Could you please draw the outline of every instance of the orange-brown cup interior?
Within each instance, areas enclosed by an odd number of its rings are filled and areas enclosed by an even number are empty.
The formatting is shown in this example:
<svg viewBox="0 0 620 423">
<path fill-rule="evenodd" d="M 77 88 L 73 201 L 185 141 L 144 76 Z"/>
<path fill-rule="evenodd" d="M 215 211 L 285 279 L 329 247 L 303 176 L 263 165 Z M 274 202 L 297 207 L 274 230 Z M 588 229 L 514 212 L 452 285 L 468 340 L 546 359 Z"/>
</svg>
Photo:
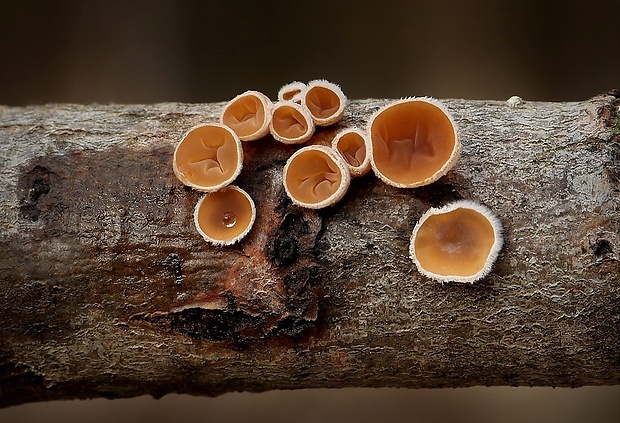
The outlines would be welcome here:
<svg viewBox="0 0 620 423">
<path fill-rule="evenodd" d="M 230 128 L 242 139 L 251 137 L 260 131 L 265 127 L 269 112 L 265 108 L 264 100 L 255 94 L 251 93 L 245 93 L 227 106 L 222 115 L 222 123 Z"/>
<path fill-rule="evenodd" d="M 312 125 L 301 112 L 291 105 L 279 105 L 273 110 L 272 123 L 273 131 L 282 138 L 294 140 L 304 136 L 310 131 L 310 125 Z"/>
<path fill-rule="evenodd" d="M 233 242 L 244 233 L 253 222 L 254 209 L 250 199 L 241 191 L 233 187 L 226 187 L 219 191 L 206 195 L 198 207 L 195 221 L 200 230 L 209 238 L 213 240 L 217 243 L 227 244 Z"/>
<path fill-rule="evenodd" d="M 450 161 L 457 142 L 455 127 L 445 112 L 436 105 L 423 101 L 411 101 L 400 103 L 388 108 L 375 117 L 370 129 L 374 163 L 378 171 L 390 180 L 399 184 L 414 185 L 422 182 L 430 178 L 442 169 L 444 165 Z"/>
<path fill-rule="evenodd" d="M 293 197 L 299 202 L 306 204 L 316 204 L 326 200 L 337 192 L 342 182 L 342 173 L 338 166 L 330 156 L 323 151 L 310 149 L 302 152 L 293 158 L 289 163 L 285 179 L 289 193 Z"/>
<path fill-rule="evenodd" d="M 458 208 L 450 212 L 431 215 L 425 220 L 419 229 L 414 241 L 415 255 L 420 265 L 427 271 L 438 275 L 467 277 L 474 275 L 484 268 L 496 239 L 496 235 L 492 225 L 488 218 L 478 211 L 465 208 Z"/>
<path fill-rule="evenodd" d="M 282 95 L 282 100 L 287 101 L 292 101 L 296 98 L 294 97 L 300 94 L 302 90 L 302 88 L 292 88 L 290 89 L 282 92 L 281 97 Z"/>
<path fill-rule="evenodd" d="M 296 81 L 286 84 L 279 89 L 278 94 L 278 101 L 292 101 L 297 103 L 301 102 L 301 96 L 302 92 L 306 89 L 306 84 L 299 81 Z"/>
<path fill-rule="evenodd" d="M 305 104 L 313 117 L 320 119 L 327 119 L 337 113 L 341 105 L 341 100 L 337 93 L 330 89 L 322 86 L 313 86 L 306 91 L 305 96 Z"/>
<path fill-rule="evenodd" d="M 282 100 L 289 101 L 293 100 L 294 97 L 301 92 L 301 89 L 297 88 L 298 89 L 292 89 L 288 91 L 283 92 L 282 95 Z"/>
<path fill-rule="evenodd" d="M 175 152 L 175 164 L 177 172 L 189 183 L 205 188 L 218 186 L 234 178 L 239 169 L 239 157 L 241 153 L 238 148 L 238 142 L 230 131 L 224 127 L 216 125 L 207 125 L 194 128 L 185 136 L 178 146 Z"/>
<path fill-rule="evenodd" d="M 336 147 L 349 166 L 356 168 L 362 166 L 367 156 L 366 145 L 364 138 L 359 133 L 351 131 L 344 134 L 338 139 Z"/>
</svg>

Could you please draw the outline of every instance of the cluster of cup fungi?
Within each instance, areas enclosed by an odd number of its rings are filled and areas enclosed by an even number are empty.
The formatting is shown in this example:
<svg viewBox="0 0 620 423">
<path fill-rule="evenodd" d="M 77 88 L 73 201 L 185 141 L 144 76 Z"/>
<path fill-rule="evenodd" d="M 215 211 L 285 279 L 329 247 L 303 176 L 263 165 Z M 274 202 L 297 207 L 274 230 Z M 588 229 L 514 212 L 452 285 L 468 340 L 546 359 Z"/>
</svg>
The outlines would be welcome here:
<svg viewBox="0 0 620 423">
<path fill-rule="evenodd" d="M 206 194 L 198 201 L 194 213 L 194 220 L 197 230 L 207 242 L 217 246 L 232 245 L 250 232 L 256 216 L 254 201 L 243 189 L 231 184 L 241 171 L 243 160 L 242 142 L 251 142 L 271 134 L 274 139 L 286 144 L 301 144 L 311 139 L 316 127 L 334 124 L 342 118 L 347 99 L 338 85 L 322 80 L 316 80 L 308 83 L 294 82 L 283 86 L 278 93 L 278 101 L 274 103 L 259 91 L 247 91 L 228 102 L 221 113 L 220 122 L 200 125 L 188 130 L 174 151 L 173 166 L 176 175 L 182 183 Z M 447 173 L 455 164 L 461 150 L 459 132 L 452 117 L 439 101 L 425 97 L 398 100 L 377 111 L 369 120 L 366 129 L 346 128 L 337 133 L 330 147 L 319 145 L 304 146 L 290 156 L 283 169 L 283 182 L 286 193 L 295 205 L 312 209 L 319 209 L 333 205 L 344 196 L 352 178 L 366 174 L 371 169 L 384 182 L 397 188 L 413 188 L 431 184 Z M 463 199 L 440 208 L 431 208 L 419 219 L 412 233 L 409 253 L 420 273 L 438 281 L 475 282 L 488 274 L 502 247 L 501 223 L 486 206 Z"/>
</svg>

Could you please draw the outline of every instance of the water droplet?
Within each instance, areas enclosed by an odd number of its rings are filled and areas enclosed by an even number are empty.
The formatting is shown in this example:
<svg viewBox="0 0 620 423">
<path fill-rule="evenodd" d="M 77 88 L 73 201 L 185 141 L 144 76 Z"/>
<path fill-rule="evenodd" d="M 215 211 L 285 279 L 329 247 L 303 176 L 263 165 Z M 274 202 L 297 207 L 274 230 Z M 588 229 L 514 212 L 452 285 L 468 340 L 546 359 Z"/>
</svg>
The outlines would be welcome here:
<svg viewBox="0 0 620 423">
<path fill-rule="evenodd" d="M 229 228 L 233 227 L 236 223 L 236 216 L 231 212 L 227 212 L 223 214 L 222 218 L 222 222 L 225 227 Z"/>
</svg>

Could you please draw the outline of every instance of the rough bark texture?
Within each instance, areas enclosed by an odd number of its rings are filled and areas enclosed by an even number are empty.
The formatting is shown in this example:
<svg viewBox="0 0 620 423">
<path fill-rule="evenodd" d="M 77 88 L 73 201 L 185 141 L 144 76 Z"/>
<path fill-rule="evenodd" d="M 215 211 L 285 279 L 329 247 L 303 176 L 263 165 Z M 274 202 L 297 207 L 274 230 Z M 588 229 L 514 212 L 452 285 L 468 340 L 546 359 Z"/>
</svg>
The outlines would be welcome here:
<svg viewBox="0 0 620 423">
<path fill-rule="evenodd" d="M 254 197 L 259 215 L 251 234 L 238 245 L 220 249 L 205 244 L 193 227 L 192 212 L 200 194 L 182 186 L 172 172 L 172 151 L 184 132 L 194 124 L 216 121 L 223 104 L 162 104 L 143 106 L 54 105 L 20 108 L 0 107 L 0 327 L 0 405 L 71 397 L 128 397 L 147 393 L 157 396 L 172 392 L 215 395 L 228 391 L 350 386 L 449 387 L 477 385 L 527 385 L 572 386 L 620 383 L 620 162 L 618 98 L 607 94 L 582 103 L 526 103 L 514 109 L 499 101 L 445 100 L 461 130 L 464 150 L 455 168 L 431 186 L 406 190 L 388 187 L 371 174 L 354 181 L 343 201 L 320 212 L 293 207 L 282 189 L 281 171 L 287 157 L 296 149 L 267 139 L 244 144 L 246 162 L 237 183 Z M 496 212 L 505 228 L 505 246 L 491 275 L 476 284 L 439 284 L 419 275 L 408 256 L 409 235 L 424 210 L 462 197 L 482 202 Z M 388 100 L 352 101 L 341 124 L 317 132 L 312 142 L 327 144 L 341 126 L 361 125 Z"/>
</svg>

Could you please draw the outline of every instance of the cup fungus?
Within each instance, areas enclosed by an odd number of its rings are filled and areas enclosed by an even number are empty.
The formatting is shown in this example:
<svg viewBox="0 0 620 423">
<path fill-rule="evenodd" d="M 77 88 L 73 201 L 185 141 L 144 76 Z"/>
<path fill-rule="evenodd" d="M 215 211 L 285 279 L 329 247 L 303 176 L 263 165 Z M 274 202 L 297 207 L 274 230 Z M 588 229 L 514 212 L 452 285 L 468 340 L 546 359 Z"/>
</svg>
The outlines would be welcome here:
<svg viewBox="0 0 620 423">
<path fill-rule="evenodd" d="M 271 109 L 273 105 L 270 99 L 260 92 L 251 90 L 238 95 L 225 106 L 219 121 L 233 130 L 237 135 L 241 141 L 251 141 L 256 140 L 265 136 L 269 133 L 269 125 L 271 118 Z"/>
<path fill-rule="evenodd" d="M 178 179 L 184 184 L 200 191 L 209 192 L 216 191 L 229 184 L 237 177 L 241 170 L 243 161 L 243 150 L 238 136 L 229 128 L 220 124 L 207 124 L 197 126 L 189 130 L 175 149 L 173 157 L 173 170 Z"/>
<path fill-rule="evenodd" d="M 298 104 L 291 101 L 280 101 L 274 105 L 270 127 L 270 131 L 274 138 L 279 141 L 286 144 L 297 144 L 302 143 L 310 139 L 315 131 L 315 127 L 313 123 L 312 118 L 307 110 Z"/>
<path fill-rule="evenodd" d="M 339 86 L 330 82 L 323 80 L 315 80 L 308 83 L 306 90 L 302 93 L 302 105 L 309 110 L 315 124 L 319 126 L 327 126 L 336 122 L 342 118 L 346 102 L 346 98 Z"/>
<path fill-rule="evenodd" d="M 365 175 L 370 169 L 370 155 L 369 157 L 370 143 L 366 133 L 356 128 L 349 128 L 338 133 L 332 142 L 332 148 L 340 153 L 346 163 L 352 177 Z"/>
<path fill-rule="evenodd" d="M 334 204 L 343 197 L 350 183 L 350 175 L 346 164 L 332 148 L 315 145 L 303 148 L 294 153 L 288 160 L 284 168 L 283 181 L 286 192 L 294 204 L 313 209 L 320 209 Z"/>
<path fill-rule="evenodd" d="M 461 148 L 458 131 L 452 118 L 438 101 L 428 98 L 413 98 L 400 100 L 382 109 L 371 118 L 368 125 L 371 144 L 371 166 L 378 177 L 386 183 L 395 187 L 406 188 L 418 187 L 432 183 L 448 172 L 456 162 Z"/>
<path fill-rule="evenodd" d="M 298 81 L 294 81 L 283 86 L 279 89 L 277 97 L 279 101 L 293 101 L 297 103 L 301 103 L 301 95 L 306 88 L 306 84 Z"/>
<path fill-rule="evenodd" d="M 195 208 L 194 215 L 195 225 L 198 231 L 206 241 L 214 245 L 221 246 L 230 245 L 238 241 L 248 234 L 255 220 L 256 214 L 255 204 L 249 195 L 239 187 L 231 185 L 218 191 L 207 194 L 200 199 Z"/>
<path fill-rule="evenodd" d="M 488 274 L 499 253 L 503 242 L 501 224 L 491 211 L 486 207 L 470 201 L 463 200 L 452 203 L 440 208 L 430 208 L 420 219 L 412 232 L 410 247 L 410 256 L 421 273 L 440 282 L 448 281 L 472 283 L 482 278 Z"/>
</svg>

